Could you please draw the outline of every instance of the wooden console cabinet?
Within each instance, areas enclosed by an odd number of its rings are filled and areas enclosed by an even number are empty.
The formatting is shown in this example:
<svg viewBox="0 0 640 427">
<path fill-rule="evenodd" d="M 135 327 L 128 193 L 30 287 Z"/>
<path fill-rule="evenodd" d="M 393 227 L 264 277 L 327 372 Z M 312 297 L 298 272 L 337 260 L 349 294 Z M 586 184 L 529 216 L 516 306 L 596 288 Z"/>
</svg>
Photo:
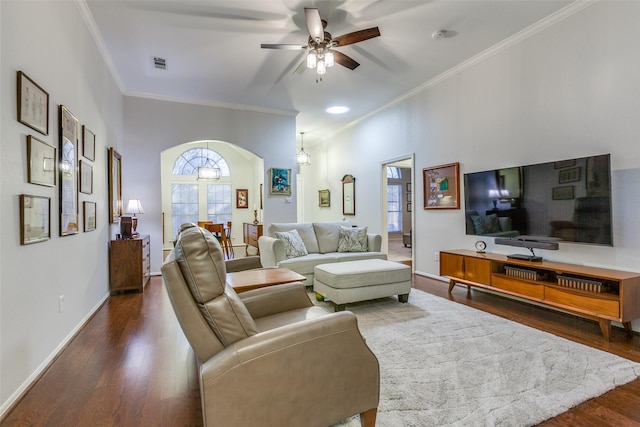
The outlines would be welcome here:
<svg viewBox="0 0 640 427">
<path fill-rule="evenodd" d="M 150 239 L 148 235 L 143 235 L 138 238 L 133 239 L 115 240 L 111 240 L 109 246 L 109 258 L 110 292 L 112 295 L 122 291 L 126 291 L 133 290 L 142 292 L 145 286 L 150 279 Z"/>
<path fill-rule="evenodd" d="M 630 321 L 640 317 L 640 273 L 629 272 L 546 261 L 533 262 L 510 259 L 503 255 L 476 252 L 467 250 L 440 251 L 440 275 L 450 278 L 449 293 L 457 283 L 482 288 L 532 301 L 580 316 L 598 321 L 603 335 L 609 341 L 612 320 L 622 323 L 628 334 L 632 333 Z"/>
<path fill-rule="evenodd" d="M 263 224 L 243 223 L 243 242 L 249 246 L 253 246 L 257 249 L 259 254 L 258 241 L 259 237 L 263 235 Z"/>
</svg>

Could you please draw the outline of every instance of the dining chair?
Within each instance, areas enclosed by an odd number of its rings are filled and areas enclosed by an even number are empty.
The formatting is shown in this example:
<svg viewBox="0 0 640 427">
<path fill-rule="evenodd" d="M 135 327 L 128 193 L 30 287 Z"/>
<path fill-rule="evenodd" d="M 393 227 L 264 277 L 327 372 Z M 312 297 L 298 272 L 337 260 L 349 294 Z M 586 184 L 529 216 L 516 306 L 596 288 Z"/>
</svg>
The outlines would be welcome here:
<svg viewBox="0 0 640 427">
<path fill-rule="evenodd" d="M 224 224 L 220 223 L 219 224 L 215 223 L 206 223 L 203 228 L 211 232 L 216 238 L 219 241 L 225 255 L 225 259 L 230 259 L 229 247 L 229 243 L 227 239 L 227 235 L 225 229 Z"/>
</svg>

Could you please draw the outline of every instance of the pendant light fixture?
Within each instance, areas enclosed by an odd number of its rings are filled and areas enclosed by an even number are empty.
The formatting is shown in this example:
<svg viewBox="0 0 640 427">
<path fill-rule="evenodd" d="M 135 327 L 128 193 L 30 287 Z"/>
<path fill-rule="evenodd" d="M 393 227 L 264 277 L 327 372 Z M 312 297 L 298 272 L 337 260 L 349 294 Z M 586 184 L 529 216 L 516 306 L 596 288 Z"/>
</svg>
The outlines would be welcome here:
<svg viewBox="0 0 640 427">
<path fill-rule="evenodd" d="M 218 167 L 214 166 L 215 167 L 207 166 L 201 166 L 197 168 L 197 180 L 220 180 L 221 176 L 221 171 Z M 207 158 L 206 162 L 208 163 L 209 156 L 208 155 L 209 148 L 207 143 L 207 155 L 203 157 Z"/>
<path fill-rule="evenodd" d="M 304 132 L 300 132 L 301 136 L 301 150 L 297 153 L 296 158 L 296 163 L 301 166 L 306 165 L 310 165 L 310 156 L 304 149 L 304 145 L 303 140 Z"/>
</svg>

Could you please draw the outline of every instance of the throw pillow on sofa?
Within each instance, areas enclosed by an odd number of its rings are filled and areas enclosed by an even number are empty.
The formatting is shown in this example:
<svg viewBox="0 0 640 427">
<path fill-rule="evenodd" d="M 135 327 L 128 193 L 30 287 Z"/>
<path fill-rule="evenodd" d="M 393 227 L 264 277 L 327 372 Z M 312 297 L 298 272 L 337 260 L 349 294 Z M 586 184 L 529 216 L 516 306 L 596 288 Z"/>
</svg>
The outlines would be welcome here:
<svg viewBox="0 0 640 427">
<path fill-rule="evenodd" d="M 290 231 L 284 232 L 275 232 L 275 237 L 284 241 L 286 259 L 293 258 L 308 255 L 308 252 L 297 230 L 296 229 Z"/>
<path fill-rule="evenodd" d="M 368 251 L 368 246 L 367 227 L 358 228 L 356 227 L 345 227 L 341 226 L 339 232 L 338 252 L 364 252 Z"/>
<path fill-rule="evenodd" d="M 479 216 L 470 216 L 473 223 L 475 234 L 481 235 L 484 234 L 499 232 L 500 228 L 498 218 L 496 214 L 490 214 L 486 216 L 477 215 Z"/>
</svg>

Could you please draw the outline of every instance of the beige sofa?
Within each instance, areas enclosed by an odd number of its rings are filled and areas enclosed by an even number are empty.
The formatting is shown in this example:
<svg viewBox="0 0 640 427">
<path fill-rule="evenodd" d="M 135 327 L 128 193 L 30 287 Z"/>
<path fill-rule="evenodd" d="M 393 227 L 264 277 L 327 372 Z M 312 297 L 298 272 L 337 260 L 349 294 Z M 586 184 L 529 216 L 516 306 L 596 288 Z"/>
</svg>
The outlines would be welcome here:
<svg viewBox="0 0 640 427">
<path fill-rule="evenodd" d="M 378 234 L 367 233 L 367 250 L 359 252 L 340 252 L 338 249 L 340 237 L 340 227 L 353 227 L 349 222 L 344 221 L 340 222 L 288 223 L 274 223 L 269 226 L 267 235 L 260 237 L 258 241 L 262 267 L 275 267 L 288 268 L 307 277 L 306 286 L 312 286 L 315 266 L 322 264 L 367 259 L 387 259 L 387 255 L 381 252 L 382 237 Z M 275 232 L 287 232 L 295 229 L 300 236 L 308 254 L 303 256 L 287 258 L 284 241 L 275 237 Z"/>
<path fill-rule="evenodd" d="M 377 359 L 365 343 L 359 331 L 355 315 L 350 312 L 332 313 L 312 304 L 301 282 L 277 285 L 237 294 L 227 283 L 224 257 L 218 241 L 210 234 L 198 226 L 184 226 L 174 247 L 162 267 L 162 275 L 177 318 L 201 365 L 199 369 L 200 386 L 204 426 L 300 426 L 325 427 L 355 414 L 360 414 L 363 426 L 374 427 L 379 397 L 379 367 Z"/>
</svg>

